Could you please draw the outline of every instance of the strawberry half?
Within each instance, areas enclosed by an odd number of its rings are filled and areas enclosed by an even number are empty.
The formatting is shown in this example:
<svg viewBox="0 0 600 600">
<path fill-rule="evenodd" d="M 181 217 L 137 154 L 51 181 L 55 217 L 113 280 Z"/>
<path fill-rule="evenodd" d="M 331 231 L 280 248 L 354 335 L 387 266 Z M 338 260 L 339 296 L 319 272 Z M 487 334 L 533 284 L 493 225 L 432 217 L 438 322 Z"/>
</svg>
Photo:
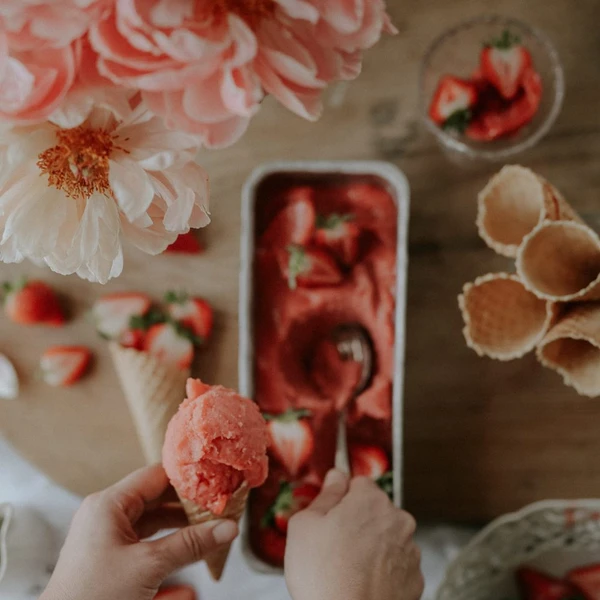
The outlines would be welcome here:
<svg viewBox="0 0 600 600">
<path fill-rule="evenodd" d="M 390 462 L 386 453 L 381 447 L 372 445 L 360 444 L 355 444 L 349 447 L 351 468 L 353 476 L 365 476 L 374 479 L 378 479 L 390 470 Z"/>
<path fill-rule="evenodd" d="M 292 409 L 278 415 L 264 415 L 267 422 L 271 445 L 271 451 L 273 455 L 287 470 L 291 476 L 295 477 L 306 464 L 311 457 L 314 449 L 314 435 L 306 418 L 311 416 L 310 411 Z"/>
<path fill-rule="evenodd" d="M 359 227 L 353 222 L 354 216 L 350 214 L 332 214 L 327 216 L 317 215 L 316 225 L 315 240 L 316 244 L 328 248 L 344 265 L 353 265 L 358 255 L 360 231 Z"/>
<path fill-rule="evenodd" d="M 434 94 L 429 110 L 429 116 L 431 120 L 446 129 L 455 129 L 462 133 L 467 126 L 471 117 L 471 110 L 478 100 L 478 91 L 475 83 L 449 75 L 442 77 Z"/>
<path fill-rule="evenodd" d="M 288 287 L 293 290 L 299 287 L 314 287 L 339 284 L 343 277 L 338 265 L 328 252 L 317 248 L 305 248 L 301 246 L 292 245 L 287 248 L 287 252 L 277 254 L 281 269 L 288 282 Z"/>
<path fill-rule="evenodd" d="M 180 234 L 172 244 L 166 248 L 165 253 L 195 254 L 199 254 L 203 252 L 205 248 L 204 247 L 197 238 L 193 231 L 184 234 Z"/>
<path fill-rule="evenodd" d="M 91 309 L 91 315 L 98 333 L 105 338 L 123 342 L 122 338 L 127 335 L 129 330 L 134 328 L 132 321 L 145 316 L 150 310 L 152 303 L 151 299 L 145 294 L 134 292 L 123 292 L 106 295 L 97 300 Z"/>
<path fill-rule="evenodd" d="M 276 499 L 265 515 L 262 522 L 262 527 L 270 527 L 274 526 L 283 534 L 287 533 L 289 521 L 293 515 L 310 505 L 312 501 L 316 498 L 320 491 L 318 486 L 308 483 L 291 484 L 288 482 L 282 482 Z"/>
<path fill-rule="evenodd" d="M 523 76 L 522 85 L 522 93 L 508 105 L 503 106 L 491 105 L 482 107 L 481 113 L 474 118 L 464 133 L 471 139 L 482 141 L 489 141 L 517 131 L 533 119 L 538 110 L 542 95 L 542 85 L 540 75 L 529 67 Z"/>
<path fill-rule="evenodd" d="M 196 600 L 197 597 L 194 588 L 188 585 L 176 585 L 174 586 L 170 586 L 162 589 L 155 595 L 154 600 Z"/>
<path fill-rule="evenodd" d="M 146 334 L 143 346 L 143 350 L 154 356 L 161 362 L 174 366 L 183 370 L 190 368 L 193 359 L 194 349 L 193 344 L 185 334 L 177 330 L 173 324 L 167 323 L 161 323 L 151 326 Z"/>
<path fill-rule="evenodd" d="M 190 297 L 185 294 L 178 294 L 174 292 L 168 292 L 165 296 L 165 301 L 167 304 L 167 312 L 172 319 L 190 330 L 197 339 L 197 345 L 200 345 L 209 338 L 212 332 L 214 320 L 213 309 L 207 301 L 201 298 L 194 297 Z"/>
<path fill-rule="evenodd" d="M 576 588 L 571 584 L 549 576 L 536 570 L 531 568 L 523 567 L 518 570 L 516 574 L 517 582 L 523 596 L 524 600 L 585 600 L 577 592 Z M 598 598 L 600 596 L 590 596 L 590 600 Z"/>
<path fill-rule="evenodd" d="M 582 593 L 582 600 L 600 600 L 600 564 L 592 565 L 576 569 L 569 572 L 565 579 L 575 588 Z"/>
<path fill-rule="evenodd" d="M 265 528 L 259 530 L 258 543 L 260 550 L 260 554 L 270 563 L 276 566 L 282 566 L 284 562 L 286 543 L 286 537 L 274 528 Z"/>
<path fill-rule="evenodd" d="M 92 355 L 88 348 L 79 346 L 54 346 L 45 351 L 40 360 L 40 368 L 43 380 L 51 386 L 70 386 L 81 378 L 85 373 L 91 361 Z"/>
<path fill-rule="evenodd" d="M 315 223 L 315 211 L 313 201 L 314 190 L 310 187 L 298 187 L 287 192 L 290 199 L 289 203 L 275 216 L 268 226 L 260 241 L 261 246 L 276 249 L 284 248 L 291 244 L 298 245 L 305 245 L 309 243 L 313 235 Z"/>
<path fill-rule="evenodd" d="M 524 73 L 532 64 L 531 55 L 527 49 L 521 45 L 519 37 L 506 30 L 501 37 L 490 42 L 482 51 L 480 59 L 480 71 L 482 76 L 497 89 L 504 99 L 510 100 L 515 97 L 519 91 Z"/>
<path fill-rule="evenodd" d="M 22 281 L 14 284 L 5 283 L 3 287 L 4 293 L 4 310 L 9 319 L 16 323 L 24 325 L 33 325 L 38 324 L 58 327 L 63 325 L 66 319 L 57 295 L 51 287 L 42 281 L 31 280 L 33 281 Z"/>
</svg>

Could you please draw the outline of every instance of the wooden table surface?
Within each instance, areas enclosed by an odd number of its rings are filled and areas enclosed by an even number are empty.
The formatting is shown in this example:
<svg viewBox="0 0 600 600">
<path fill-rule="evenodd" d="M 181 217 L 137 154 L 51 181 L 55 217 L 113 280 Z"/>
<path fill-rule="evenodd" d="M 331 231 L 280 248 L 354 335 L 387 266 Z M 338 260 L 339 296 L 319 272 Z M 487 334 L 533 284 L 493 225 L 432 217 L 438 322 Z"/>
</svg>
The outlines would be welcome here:
<svg viewBox="0 0 600 600">
<path fill-rule="evenodd" d="M 592 225 L 600 225 L 600 37 L 597 30 L 600 4 L 597 0 L 570 1 L 468 0 L 390 0 L 390 10 L 401 34 L 385 40 L 367 56 L 360 80 L 329 95 L 329 107 L 320 123 L 310 125 L 268 100 L 242 141 L 228 150 L 201 153 L 201 161 L 211 174 L 213 223 L 202 233 L 209 249 L 202 257 L 150 256 L 129 252 L 123 276 L 104 288 L 73 278 L 63 278 L 31 266 L 0 265 L 0 281 L 23 275 L 39 275 L 54 285 L 72 300 L 74 319 L 64 330 L 22 329 L 0 317 L 0 349 L 14 359 L 24 382 L 19 400 L 0 403 L 0 431 L 25 456 L 65 487 L 82 494 L 104 487 L 143 463 L 141 453 L 106 347 L 85 318 L 85 311 L 99 294 L 120 290 L 144 290 L 159 298 L 166 289 L 182 288 L 207 297 L 218 310 L 215 339 L 199 359 L 199 373 L 208 381 L 233 386 L 237 383 L 237 307 L 241 185 L 255 166 L 273 159 L 378 159 L 393 162 L 406 172 L 412 188 L 405 407 L 405 494 L 407 507 L 423 518 L 472 521 L 484 520 L 542 498 L 600 496 L 600 400 L 580 398 L 553 373 L 542 369 L 532 357 L 507 364 L 477 357 L 464 343 L 456 297 L 464 283 L 485 272 L 510 268 L 510 262 L 494 255 L 475 234 L 476 193 L 499 166 L 490 165 L 464 171 L 447 162 L 432 138 L 419 125 L 417 115 L 417 78 L 419 62 L 429 42 L 447 26 L 479 13 L 494 12 L 518 17 L 545 30 L 558 47 L 566 71 L 567 93 L 564 108 L 552 132 L 535 148 L 518 159 L 553 181 Z M 39 355 L 47 345 L 60 342 L 89 344 L 98 355 L 93 374 L 79 385 L 67 390 L 52 390 L 32 377 Z"/>
</svg>

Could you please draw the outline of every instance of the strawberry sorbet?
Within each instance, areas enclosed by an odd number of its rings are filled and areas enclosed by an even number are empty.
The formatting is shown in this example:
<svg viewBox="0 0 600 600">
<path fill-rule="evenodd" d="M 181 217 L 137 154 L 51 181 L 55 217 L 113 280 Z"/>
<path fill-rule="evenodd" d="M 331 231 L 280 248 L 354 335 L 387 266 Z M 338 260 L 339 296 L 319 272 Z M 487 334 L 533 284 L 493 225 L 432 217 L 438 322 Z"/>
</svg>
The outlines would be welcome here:
<svg viewBox="0 0 600 600">
<path fill-rule="evenodd" d="M 266 424 L 257 407 L 252 401 L 222 386 L 211 386 L 190 378 L 187 383 L 187 396 L 168 426 L 163 449 L 163 464 L 168 477 L 180 496 L 218 515 L 222 513 L 234 492 L 245 482 L 250 488 L 260 486 L 267 478 L 268 466 L 266 451 L 268 440 Z"/>
</svg>

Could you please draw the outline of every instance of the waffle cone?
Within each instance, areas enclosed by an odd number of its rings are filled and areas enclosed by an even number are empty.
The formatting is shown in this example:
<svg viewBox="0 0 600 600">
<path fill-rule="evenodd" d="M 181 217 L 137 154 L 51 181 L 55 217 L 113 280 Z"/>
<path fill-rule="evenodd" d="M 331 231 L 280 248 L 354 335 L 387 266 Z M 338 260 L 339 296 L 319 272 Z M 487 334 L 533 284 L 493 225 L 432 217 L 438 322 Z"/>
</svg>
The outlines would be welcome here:
<svg viewBox="0 0 600 600">
<path fill-rule="evenodd" d="M 581 221 L 581 219 L 556 188 L 528 168 L 510 165 L 505 167 L 491 179 L 478 196 L 478 209 L 477 224 L 480 235 L 488 245 L 498 253 L 510 257 L 516 257 L 521 242 L 538 224 L 546 220 L 555 221 Z"/>
<path fill-rule="evenodd" d="M 540 298 L 563 302 L 600 299 L 600 239 L 596 233 L 584 224 L 572 222 L 544 222 L 533 230 L 524 240 L 517 257 L 517 270 L 526 287 Z"/>
<path fill-rule="evenodd" d="M 233 495 L 227 504 L 224 511 L 221 515 L 216 515 L 210 511 L 185 499 L 180 497 L 184 509 L 191 525 L 201 524 L 216 520 L 227 519 L 234 521 L 239 524 L 246 507 L 249 494 L 249 487 L 245 484 L 242 485 Z M 205 557 L 205 560 L 212 578 L 216 581 L 220 580 L 231 548 L 231 544 L 222 547 Z"/>
<path fill-rule="evenodd" d="M 506 361 L 521 357 L 535 348 L 547 332 L 557 313 L 556 307 L 551 303 L 540 299 L 526 289 L 518 276 L 504 273 L 486 274 L 463 287 L 463 292 L 459 297 L 459 304 L 465 324 L 463 331 L 467 344 L 479 355 Z"/>
<path fill-rule="evenodd" d="M 538 358 L 543 365 L 555 370 L 562 375 L 565 383 L 575 388 L 579 394 L 592 397 L 600 396 L 600 302 L 595 302 L 576 305 L 549 331 L 539 346 L 537 352 Z"/>
<path fill-rule="evenodd" d="M 109 346 L 112 358 L 135 425 L 145 458 L 148 464 L 153 464 L 162 461 L 162 450 L 166 429 L 171 418 L 176 412 L 185 395 L 185 385 L 190 373 L 163 363 L 147 353 L 128 348 L 124 348 L 112 341 Z"/>
</svg>

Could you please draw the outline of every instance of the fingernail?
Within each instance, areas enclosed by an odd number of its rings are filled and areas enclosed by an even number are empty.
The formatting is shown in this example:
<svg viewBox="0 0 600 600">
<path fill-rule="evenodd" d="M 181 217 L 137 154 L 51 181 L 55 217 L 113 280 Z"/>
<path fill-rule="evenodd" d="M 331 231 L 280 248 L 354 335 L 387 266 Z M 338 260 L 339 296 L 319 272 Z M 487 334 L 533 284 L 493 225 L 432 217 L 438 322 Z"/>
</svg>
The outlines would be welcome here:
<svg viewBox="0 0 600 600">
<path fill-rule="evenodd" d="M 217 544 L 223 544 L 231 542 L 237 536 L 238 532 L 238 527 L 236 522 L 230 521 L 223 521 L 218 523 L 213 530 L 213 536 Z"/>
<path fill-rule="evenodd" d="M 345 485 L 348 479 L 348 476 L 342 472 L 336 469 L 331 469 L 327 474 L 324 481 L 324 486 L 341 485 Z"/>
</svg>

